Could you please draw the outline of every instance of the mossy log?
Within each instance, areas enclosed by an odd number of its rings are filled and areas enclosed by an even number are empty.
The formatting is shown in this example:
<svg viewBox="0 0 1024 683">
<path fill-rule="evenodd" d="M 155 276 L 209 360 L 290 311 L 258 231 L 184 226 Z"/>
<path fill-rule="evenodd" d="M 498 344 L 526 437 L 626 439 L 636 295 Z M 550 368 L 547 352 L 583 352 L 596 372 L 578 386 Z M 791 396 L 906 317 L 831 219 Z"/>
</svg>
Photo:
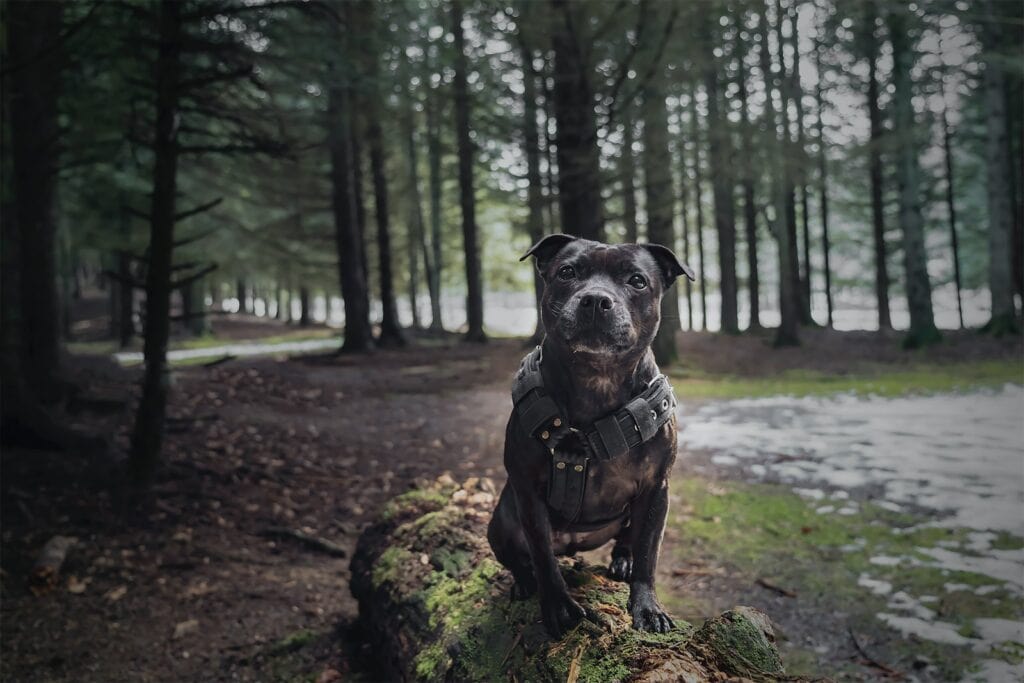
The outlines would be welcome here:
<svg viewBox="0 0 1024 683">
<path fill-rule="evenodd" d="M 628 585 L 608 579 L 604 570 L 576 560 L 563 563 L 563 571 L 573 596 L 593 615 L 559 641 L 553 641 L 542 627 L 536 599 L 514 602 L 509 599 L 511 576 L 496 562 L 486 542 L 486 527 L 496 498 L 493 482 L 472 478 L 459 487 L 449 476 L 389 501 L 378 520 L 361 535 L 352 563 L 352 591 L 359 603 L 361 626 L 372 645 L 383 677 L 406 681 L 554 681 L 560 682 L 777 680 L 786 678 L 767 616 L 751 608 L 737 607 L 696 628 L 678 619 L 676 628 L 664 635 L 633 630 L 627 608 Z"/>
</svg>

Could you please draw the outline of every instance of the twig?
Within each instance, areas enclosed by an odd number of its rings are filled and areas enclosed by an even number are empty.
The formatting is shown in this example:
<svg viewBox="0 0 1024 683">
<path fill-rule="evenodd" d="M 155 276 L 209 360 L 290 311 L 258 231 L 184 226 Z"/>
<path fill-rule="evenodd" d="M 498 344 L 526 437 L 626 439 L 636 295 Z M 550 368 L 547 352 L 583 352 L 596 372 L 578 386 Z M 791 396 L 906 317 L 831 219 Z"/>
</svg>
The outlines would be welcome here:
<svg viewBox="0 0 1024 683">
<path fill-rule="evenodd" d="M 275 538 L 290 538 L 299 542 L 310 548 L 330 555 L 336 557 L 347 557 L 347 550 L 339 545 L 327 540 L 285 527 L 270 527 L 259 534 L 264 537 Z"/>
<path fill-rule="evenodd" d="M 848 626 L 848 632 L 857 652 L 867 661 L 867 663 L 894 678 L 901 680 L 905 678 L 905 674 L 877 660 L 867 653 L 867 652 L 860 644 L 852 628 Z"/>
<path fill-rule="evenodd" d="M 777 585 L 765 578 L 761 577 L 755 581 L 756 584 L 762 587 L 786 597 L 793 598 L 797 598 L 797 593 Z"/>
<path fill-rule="evenodd" d="M 521 640 L 523 631 L 519 630 L 516 635 L 511 645 L 504 656 L 501 661 L 501 666 L 503 666 L 517 646 Z"/>
</svg>

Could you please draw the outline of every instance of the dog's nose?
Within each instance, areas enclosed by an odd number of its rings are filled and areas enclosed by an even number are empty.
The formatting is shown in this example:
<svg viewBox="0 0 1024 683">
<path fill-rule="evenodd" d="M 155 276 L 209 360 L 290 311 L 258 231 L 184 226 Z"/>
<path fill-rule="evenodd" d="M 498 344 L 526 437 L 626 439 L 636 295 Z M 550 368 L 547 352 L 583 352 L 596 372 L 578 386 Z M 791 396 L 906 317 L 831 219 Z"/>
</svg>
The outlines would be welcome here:
<svg viewBox="0 0 1024 683">
<path fill-rule="evenodd" d="M 580 304 L 581 307 L 586 308 L 596 307 L 603 311 L 608 311 L 614 307 L 614 302 L 609 296 L 602 294 L 586 294 L 581 297 Z"/>
</svg>

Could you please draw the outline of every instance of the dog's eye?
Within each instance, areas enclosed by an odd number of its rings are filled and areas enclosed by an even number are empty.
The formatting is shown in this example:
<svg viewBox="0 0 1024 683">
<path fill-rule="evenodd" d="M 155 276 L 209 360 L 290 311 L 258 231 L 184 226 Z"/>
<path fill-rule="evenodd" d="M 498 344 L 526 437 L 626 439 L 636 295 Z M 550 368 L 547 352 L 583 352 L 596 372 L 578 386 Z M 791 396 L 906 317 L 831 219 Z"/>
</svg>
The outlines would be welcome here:
<svg viewBox="0 0 1024 683">
<path fill-rule="evenodd" d="M 573 279 L 576 275 L 576 271 L 573 267 L 568 265 L 564 265 L 557 271 L 557 275 L 559 279 L 564 280 L 569 280 Z"/>
<path fill-rule="evenodd" d="M 640 290 L 645 289 L 648 285 L 648 281 L 643 275 L 639 274 L 633 274 L 628 281 L 628 284 L 636 289 Z"/>
</svg>

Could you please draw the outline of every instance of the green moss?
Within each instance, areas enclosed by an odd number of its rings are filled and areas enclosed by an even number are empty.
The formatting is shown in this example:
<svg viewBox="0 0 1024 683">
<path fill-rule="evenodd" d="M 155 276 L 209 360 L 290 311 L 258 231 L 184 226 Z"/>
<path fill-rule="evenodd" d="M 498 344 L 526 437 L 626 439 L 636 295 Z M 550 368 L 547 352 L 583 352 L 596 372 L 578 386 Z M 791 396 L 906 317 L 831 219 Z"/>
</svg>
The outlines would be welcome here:
<svg viewBox="0 0 1024 683">
<path fill-rule="evenodd" d="M 736 610 L 725 613 L 722 618 L 707 622 L 697 633 L 695 637 L 699 641 L 711 645 L 724 668 L 728 671 L 756 678 L 782 673 L 784 669 L 778 653 L 767 639 L 763 631 L 740 610 Z"/>
<path fill-rule="evenodd" d="M 409 570 L 419 564 L 419 558 L 407 549 L 397 546 L 393 546 L 386 549 L 381 555 L 372 570 L 371 581 L 374 588 L 379 589 L 386 583 L 398 584 L 408 574 Z"/>
<path fill-rule="evenodd" d="M 314 641 L 319 635 L 316 631 L 306 629 L 295 632 L 281 639 L 271 648 L 270 653 L 275 655 L 293 652 Z"/>
<path fill-rule="evenodd" d="M 388 501 L 384 507 L 380 517 L 384 521 L 388 521 L 398 516 L 402 513 L 415 511 L 420 513 L 431 510 L 437 510 L 446 505 L 450 498 L 452 490 L 443 488 L 417 488 L 402 494 Z"/>
<path fill-rule="evenodd" d="M 782 395 L 803 396 L 848 393 L 864 396 L 892 396 L 962 390 L 1001 385 L 1007 383 L 1024 383 L 1024 363 L 1018 360 L 998 360 L 955 363 L 939 363 L 919 364 L 905 370 L 895 370 L 890 366 L 866 366 L 854 373 L 838 375 L 806 370 L 792 370 L 761 377 L 744 377 L 706 374 L 676 367 L 668 370 L 678 396 L 686 398 L 734 398 Z"/>
</svg>

